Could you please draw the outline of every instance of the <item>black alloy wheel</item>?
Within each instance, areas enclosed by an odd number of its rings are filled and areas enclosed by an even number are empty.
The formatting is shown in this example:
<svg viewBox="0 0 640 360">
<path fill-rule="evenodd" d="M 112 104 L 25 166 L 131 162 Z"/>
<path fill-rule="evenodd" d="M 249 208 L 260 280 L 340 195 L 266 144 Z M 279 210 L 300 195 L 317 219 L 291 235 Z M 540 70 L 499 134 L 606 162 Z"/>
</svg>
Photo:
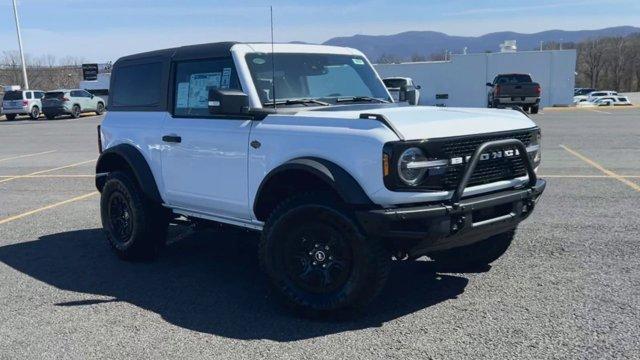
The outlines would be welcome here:
<svg viewBox="0 0 640 360">
<path fill-rule="evenodd" d="M 352 268 L 352 260 L 353 256 L 349 245 L 344 236 L 335 229 L 324 224 L 313 224 L 310 226 L 296 229 L 288 235 L 280 249 L 281 253 L 278 257 L 284 262 L 283 266 L 290 281 L 306 291 L 317 294 L 331 293 L 341 288 L 348 281 Z"/>
</svg>

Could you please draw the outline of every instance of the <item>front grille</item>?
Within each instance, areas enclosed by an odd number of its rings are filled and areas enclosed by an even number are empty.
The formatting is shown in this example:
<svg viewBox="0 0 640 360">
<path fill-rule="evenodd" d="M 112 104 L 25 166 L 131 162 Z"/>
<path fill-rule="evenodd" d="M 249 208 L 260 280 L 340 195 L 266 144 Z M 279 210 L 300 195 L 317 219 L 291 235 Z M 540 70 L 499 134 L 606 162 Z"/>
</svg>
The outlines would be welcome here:
<svg viewBox="0 0 640 360">
<path fill-rule="evenodd" d="M 524 176 L 527 174 L 525 162 L 519 157 L 492 159 L 479 162 L 467 186 L 475 186 Z M 518 139 L 526 146 L 531 145 L 533 134 L 531 131 L 524 131 L 502 134 L 465 137 L 454 139 L 443 139 L 441 147 L 442 155 L 448 158 L 471 156 L 480 145 L 486 142 L 490 141 L 506 139 Z M 446 190 L 452 190 L 456 188 L 461 179 L 465 168 L 465 164 L 447 166 L 446 171 L 442 180 L 442 187 Z M 498 150 L 509 150 L 509 147 Z"/>
</svg>

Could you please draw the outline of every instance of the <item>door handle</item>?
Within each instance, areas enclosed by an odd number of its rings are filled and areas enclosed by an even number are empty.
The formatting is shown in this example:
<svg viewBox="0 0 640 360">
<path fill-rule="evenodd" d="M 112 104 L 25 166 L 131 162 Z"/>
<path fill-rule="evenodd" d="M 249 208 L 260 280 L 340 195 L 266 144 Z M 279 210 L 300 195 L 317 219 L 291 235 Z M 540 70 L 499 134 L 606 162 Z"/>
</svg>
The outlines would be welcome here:
<svg viewBox="0 0 640 360">
<path fill-rule="evenodd" d="M 177 143 L 181 143 L 181 137 L 177 135 L 165 135 L 162 137 L 162 141 L 164 142 Z"/>
</svg>

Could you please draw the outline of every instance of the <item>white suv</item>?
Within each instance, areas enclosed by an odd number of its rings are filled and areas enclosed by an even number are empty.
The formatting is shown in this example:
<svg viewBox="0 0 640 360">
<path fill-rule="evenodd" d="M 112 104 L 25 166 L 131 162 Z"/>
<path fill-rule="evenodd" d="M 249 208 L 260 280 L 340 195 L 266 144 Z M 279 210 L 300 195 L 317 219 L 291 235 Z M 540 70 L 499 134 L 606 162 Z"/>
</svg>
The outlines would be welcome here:
<svg viewBox="0 0 640 360">
<path fill-rule="evenodd" d="M 2 113 L 6 116 L 7 120 L 14 120 L 19 115 L 28 115 L 32 119 L 37 119 L 40 115 L 42 107 L 41 100 L 44 96 L 44 92 L 39 90 L 14 90 L 5 92 L 2 104 Z"/>
<path fill-rule="evenodd" d="M 357 50 L 330 46 L 278 44 L 272 54 L 270 44 L 218 43 L 168 49 L 120 58 L 113 66 L 108 112 L 98 131 L 101 153 L 97 165 L 96 185 L 101 193 L 101 218 L 106 235 L 114 251 L 124 259 L 152 258 L 164 244 L 169 222 L 221 223 L 261 232 L 260 261 L 277 294 L 289 305 L 311 316 L 351 310 L 365 305 L 382 289 L 392 259 L 416 259 L 426 255 L 441 265 L 458 268 L 484 266 L 500 257 L 509 247 L 518 224 L 530 215 L 546 184 L 534 172 L 540 162 L 540 130 L 526 114 L 514 110 L 419 107 L 396 104 L 366 57 Z"/>
<path fill-rule="evenodd" d="M 82 113 L 93 112 L 100 116 L 105 110 L 105 101 L 100 97 L 94 95 L 85 90 L 79 89 L 60 89 L 47 92 L 42 100 L 43 112 L 48 120 L 60 115 L 69 115 L 73 118 L 78 118 Z"/>
</svg>

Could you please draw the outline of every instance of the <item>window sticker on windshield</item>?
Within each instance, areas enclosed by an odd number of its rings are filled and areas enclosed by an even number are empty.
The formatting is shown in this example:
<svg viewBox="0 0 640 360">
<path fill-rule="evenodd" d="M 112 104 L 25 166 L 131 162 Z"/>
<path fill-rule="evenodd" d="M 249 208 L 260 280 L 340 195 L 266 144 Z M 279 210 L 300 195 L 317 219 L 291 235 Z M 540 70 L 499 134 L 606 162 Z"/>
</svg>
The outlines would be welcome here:
<svg viewBox="0 0 640 360">
<path fill-rule="evenodd" d="M 188 106 L 190 108 L 208 108 L 208 97 L 209 89 L 216 89 L 220 88 L 221 82 L 221 72 L 209 73 L 191 74 L 189 85 Z"/>
<path fill-rule="evenodd" d="M 178 83 L 176 101 L 176 108 L 187 108 L 188 106 L 189 90 L 189 83 L 187 82 L 180 82 L 182 83 Z"/>
<path fill-rule="evenodd" d="M 358 58 L 353 58 L 352 60 L 354 64 L 359 65 L 363 65 L 365 64 L 363 60 Z"/>
<path fill-rule="evenodd" d="M 251 61 L 254 61 L 252 62 L 258 65 L 261 65 L 266 63 L 266 60 L 262 58 L 255 58 Z"/>
<path fill-rule="evenodd" d="M 223 68 L 222 76 L 220 86 L 221 89 L 228 89 L 230 86 L 231 68 Z"/>
</svg>

